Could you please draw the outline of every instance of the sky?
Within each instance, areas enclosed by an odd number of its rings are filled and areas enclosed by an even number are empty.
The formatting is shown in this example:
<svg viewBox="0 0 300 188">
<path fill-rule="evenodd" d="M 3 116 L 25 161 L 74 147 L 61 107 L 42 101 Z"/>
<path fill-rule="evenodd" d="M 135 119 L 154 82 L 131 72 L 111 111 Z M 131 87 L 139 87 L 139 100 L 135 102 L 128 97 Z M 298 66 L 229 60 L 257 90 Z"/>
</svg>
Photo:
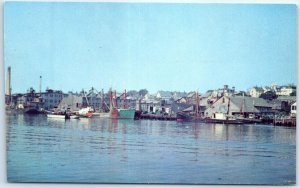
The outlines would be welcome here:
<svg viewBox="0 0 300 188">
<path fill-rule="evenodd" d="M 9 65 L 12 70 L 12 93 L 25 92 L 31 87 L 39 91 L 39 77 L 42 76 L 42 90 L 49 88 L 66 92 L 73 91 L 87 90 L 93 87 L 99 90 L 103 89 L 106 91 L 111 87 L 118 90 L 139 90 L 145 88 L 153 93 L 159 90 L 180 91 L 198 91 L 203 92 L 207 90 L 221 88 L 226 84 L 239 90 L 246 90 L 253 86 L 263 86 L 275 83 L 279 85 L 296 83 L 297 76 L 296 71 L 296 37 L 297 33 L 296 20 L 296 5 L 230 4 L 183 4 L 145 3 L 141 4 L 129 3 L 46 3 L 6 2 L 4 6 L 4 55 L 5 71 Z"/>
</svg>

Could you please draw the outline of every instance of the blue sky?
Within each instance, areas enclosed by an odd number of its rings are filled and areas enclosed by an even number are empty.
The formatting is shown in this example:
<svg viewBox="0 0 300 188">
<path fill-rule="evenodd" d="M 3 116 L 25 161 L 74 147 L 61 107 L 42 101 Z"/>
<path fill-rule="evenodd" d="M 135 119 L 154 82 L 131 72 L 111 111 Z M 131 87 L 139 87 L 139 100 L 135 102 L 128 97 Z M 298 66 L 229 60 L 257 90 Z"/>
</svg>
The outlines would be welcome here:
<svg viewBox="0 0 300 188">
<path fill-rule="evenodd" d="M 7 2 L 4 7 L 4 50 L 5 68 L 12 66 L 12 92 L 25 92 L 30 86 L 38 90 L 39 84 L 39 75 L 43 77 L 43 90 L 47 87 L 66 91 L 78 91 L 95 87 L 98 91 L 102 88 L 107 91 L 110 86 L 119 90 L 126 88 L 138 90 L 145 88 L 152 92 L 159 90 L 184 91 L 198 90 L 204 92 L 209 89 L 221 88 L 225 84 L 235 87 L 239 90 L 244 90 L 256 85 L 269 85 L 273 83 L 282 84 L 296 83 L 296 5 L 276 5 L 194 4 L 169 4 L 95 3 L 23 3 Z"/>
</svg>

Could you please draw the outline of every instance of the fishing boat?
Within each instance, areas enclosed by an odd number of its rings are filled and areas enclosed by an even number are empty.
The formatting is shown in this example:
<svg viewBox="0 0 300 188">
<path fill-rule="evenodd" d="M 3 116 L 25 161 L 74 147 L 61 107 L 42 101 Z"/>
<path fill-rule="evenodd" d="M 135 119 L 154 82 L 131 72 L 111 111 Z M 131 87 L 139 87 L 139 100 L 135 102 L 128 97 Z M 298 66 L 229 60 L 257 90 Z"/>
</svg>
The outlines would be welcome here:
<svg viewBox="0 0 300 188">
<path fill-rule="evenodd" d="M 134 119 L 135 115 L 135 109 L 118 109 L 119 116 L 117 117 L 120 119 Z"/>
<path fill-rule="evenodd" d="M 192 115 L 188 113 L 184 112 L 177 112 L 176 120 L 179 122 L 206 122 L 206 120 L 203 116 L 202 118 L 201 116 L 200 99 L 198 91 L 196 92 L 195 93 L 195 102 L 194 114 Z"/>
<path fill-rule="evenodd" d="M 114 95 L 110 89 L 110 118 L 115 119 L 134 119 L 135 115 L 135 109 L 133 109 L 127 108 L 127 101 L 126 88 L 124 94 L 123 92 L 124 98 L 124 107 L 122 108 L 118 108 L 117 105 L 116 99 L 117 99 L 116 95 L 116 91 L 114 91 Z"/>
</svg>

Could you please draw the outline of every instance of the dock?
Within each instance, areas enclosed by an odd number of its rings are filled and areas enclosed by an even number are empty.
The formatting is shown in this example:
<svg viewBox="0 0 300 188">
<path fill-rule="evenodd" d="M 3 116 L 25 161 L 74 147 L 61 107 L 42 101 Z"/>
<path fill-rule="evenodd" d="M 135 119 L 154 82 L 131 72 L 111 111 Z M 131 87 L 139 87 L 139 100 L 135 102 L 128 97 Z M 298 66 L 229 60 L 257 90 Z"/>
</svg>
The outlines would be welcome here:
<svg viewBox="0 0 300 188">
<path fill-rule="evenodd" d="M 176 121 L 176 116 L 163 115 L 157 114 L 142 114 L 141 116 L 141 120 L 142 119 L 159 120 L 172 121 Z"/>
<path fill-rule="evenodd" d="M 296 126 L 296 118 L 277 118 L 279 119 L 274 119 L 274 125 L 285 126 Z"/>
</svg>

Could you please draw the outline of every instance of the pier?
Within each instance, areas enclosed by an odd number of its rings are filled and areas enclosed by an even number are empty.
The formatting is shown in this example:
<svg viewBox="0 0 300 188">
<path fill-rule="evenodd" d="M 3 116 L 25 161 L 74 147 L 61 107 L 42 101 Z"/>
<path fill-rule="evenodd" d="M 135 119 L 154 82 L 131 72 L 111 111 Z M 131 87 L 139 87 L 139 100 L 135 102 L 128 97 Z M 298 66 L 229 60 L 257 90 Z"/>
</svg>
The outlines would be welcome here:
<svg viewBox="0 0 300 188">
<path fill-rule="evenodd" d="M 156 120 L 161 120 L 172 121 L 176 121 L 176 116 L 162 115 L 158 114 L 160 115 L 156 114 L 142 114 L 141 117 L 141 119 L 145 119 Z"/>
<path fill-rule="evenodd" d="M 277 118 L 279 119 L 274 119 L 274 125 L 285 126 L 296 126 L 296 118 Z"/>
</svg>

